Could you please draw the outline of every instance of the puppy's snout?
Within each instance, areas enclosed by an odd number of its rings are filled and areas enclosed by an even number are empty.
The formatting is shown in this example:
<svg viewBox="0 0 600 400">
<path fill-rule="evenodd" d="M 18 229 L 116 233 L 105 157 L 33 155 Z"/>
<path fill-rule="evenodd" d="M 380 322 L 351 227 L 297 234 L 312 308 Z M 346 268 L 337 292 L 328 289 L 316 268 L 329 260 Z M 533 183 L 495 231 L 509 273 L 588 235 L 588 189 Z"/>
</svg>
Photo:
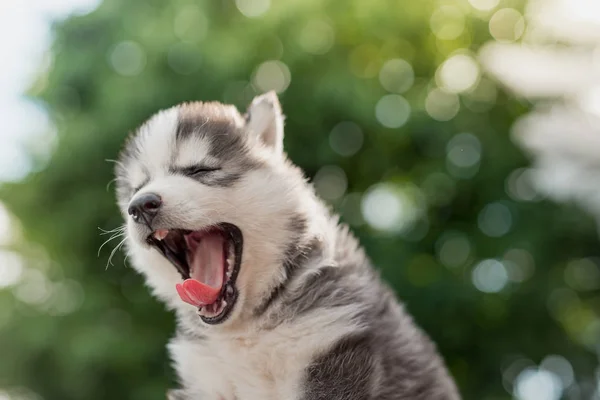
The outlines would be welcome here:
<svg viewBox="0 0 600 400">
<path fill-rule="evenodd" d="M 128 210 L 129 215 L 131 215 L 134 221 L 138 223 L 145 223 L 149 225 L 160 209 L 162 205 L 162 200 L 157 194 L 151 193 L 145 193 L 133 199 L 130 204 Z"/>
</svg>

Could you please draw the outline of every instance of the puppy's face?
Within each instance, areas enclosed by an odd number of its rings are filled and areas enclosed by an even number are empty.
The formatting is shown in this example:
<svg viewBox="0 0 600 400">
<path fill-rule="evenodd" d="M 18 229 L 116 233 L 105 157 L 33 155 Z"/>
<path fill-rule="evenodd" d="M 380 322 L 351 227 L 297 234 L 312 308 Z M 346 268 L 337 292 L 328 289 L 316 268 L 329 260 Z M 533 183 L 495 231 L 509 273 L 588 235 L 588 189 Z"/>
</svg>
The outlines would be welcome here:
<svg viewBox="0 0 600 400">
<path fill-rule="evenodd" d="M 244 117 L 234 107 L 215 103 L 194 103 L 178 106 L 161 112 L 150 119 L 131 137 L 122 153 L 117 169 L 117 195 L 120 208 L 127 221 L 128 247 L 135 268 L 142 272 L 155 293 L 173 308 L 197 309 L 202 320 L 208 324 L 219 324 L 230 320 L 257 305 L 281 277 L 279 267 L 292 234 L 289 229 L 297 218 L 298 201 L 293 194 L 293 189 L 301 184 L 301 176 L 286 162 L 282 151 L 283 119 L 277 98 L 272 92 L 255 98 Z"/>
</svg>

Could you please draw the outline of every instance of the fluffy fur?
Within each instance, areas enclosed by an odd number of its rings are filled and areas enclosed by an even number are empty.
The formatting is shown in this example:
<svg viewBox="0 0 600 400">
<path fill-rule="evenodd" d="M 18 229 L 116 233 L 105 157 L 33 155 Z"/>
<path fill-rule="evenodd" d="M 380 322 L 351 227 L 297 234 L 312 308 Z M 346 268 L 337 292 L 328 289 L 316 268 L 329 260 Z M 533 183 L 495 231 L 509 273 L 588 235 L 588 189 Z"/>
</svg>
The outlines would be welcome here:
<svg viewBox="0 0 600 400">
<path fill-rule="evenodd" d="M 283 150 L 283 118 L 278 100 L 273 92 L 256 98 L 243 116 L 232 106 L 215 103 L 193 103 L 180 105 L 156 114 L 135 132 L 126 144 L 117 167 L 118 203 L 127 222 L 128 250 L 134 266 L 145 278 L 149 287 L 177 315 L 178 329 L 168 348 L 180 380 L 181 388 L 170 392 L 169 398 L 183 400 L 310 400 L 323 399 L 356 400 L 362 399 L 455 400 L 459 395 L 432 343 L 416 326 L 388 287 L 381 280 L 350 231 L 329 213 L 299 169 L 289 162 Z M 241 229 L 244 240 L 243 255 L 236 285 L 240 294 L 229 318 L 219 325 L 207 325 L 198 317 L 196 308 L 181 301 L 174 287 L 182 279 L 172 264 L 144 241 L 153 230 L 177 228 L 196 230 L 223 222 L 233 223 Z M 164 204 L 150 226 L 136 223 L 128 216 L 127 209 L 132 200 L 145 193 L 159 194 Z M 221 169 L 199 177 L 190 177 L 180 173 L 181 169 L 199 163 Z"/>
</svg>

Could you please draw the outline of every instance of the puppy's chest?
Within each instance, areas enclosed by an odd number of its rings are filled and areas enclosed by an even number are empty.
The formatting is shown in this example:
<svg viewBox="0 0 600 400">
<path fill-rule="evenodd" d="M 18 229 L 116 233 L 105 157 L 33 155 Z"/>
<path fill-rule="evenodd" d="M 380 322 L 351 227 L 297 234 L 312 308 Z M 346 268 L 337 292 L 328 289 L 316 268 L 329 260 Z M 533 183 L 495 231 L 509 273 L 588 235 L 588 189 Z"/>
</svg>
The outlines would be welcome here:
<svg viewBox="0 0 600 400">
<path fill-rule="evenodd" d="M 276 329 L 269 330 L 248 328 L 238 336 L 217 334 L 198 341 L 179 337 L 170 343 L 170 350 L 183 385 L 189 392 L 200 394 L 192 399 L 213 400 L 295 400 L 303 398 L 306 369 L 316 357 L 329 349 L 341 337 L 360 330 L 359 326 L 347 323 L 347 319 L 332 312 L 297 320 L 293 323 L 279 325 Z M 345 316 L 349 311 L 340 309 L 337 312 Z"/>
<path fill-rule="evenodd" d="M 310 358 L 307 353 L 301 354 L 302 343 L 294 343 L 253 338 L 238 338 L 219 341 L 218 343 L 209 343 L 203 351 L 187 354 L 197 359 L 192 363 L 201 366 L 198 370 L 205 371 L 197 382 L 202 390 L 210 393 L 215 399 L 224 400 L 276 400 L 285 399 L 293 400 L 300 398 L 301 388 L 305 370 Z M 311 349 L 304 348 L 309 353 Z"/>
</svg>

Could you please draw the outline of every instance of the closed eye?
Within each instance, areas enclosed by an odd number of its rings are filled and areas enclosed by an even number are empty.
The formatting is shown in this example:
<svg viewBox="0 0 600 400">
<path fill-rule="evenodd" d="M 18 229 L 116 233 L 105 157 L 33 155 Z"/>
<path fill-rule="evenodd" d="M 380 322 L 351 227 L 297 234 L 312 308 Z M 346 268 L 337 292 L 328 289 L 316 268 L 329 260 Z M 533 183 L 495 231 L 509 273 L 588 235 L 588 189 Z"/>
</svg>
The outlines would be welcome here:
<svg viewBox="0 0 600 400">
<path fill-rule="evenodd" d="M 196 176 L 201 175 L 205 175 L 219 170 L 222 168 L 215 167 L 211 167 L 203 165 L 194 165 L 196 166 L 192 166 L 179 169 L 180 172 L 187 176 L 193 177 Z"/>
</svg>

